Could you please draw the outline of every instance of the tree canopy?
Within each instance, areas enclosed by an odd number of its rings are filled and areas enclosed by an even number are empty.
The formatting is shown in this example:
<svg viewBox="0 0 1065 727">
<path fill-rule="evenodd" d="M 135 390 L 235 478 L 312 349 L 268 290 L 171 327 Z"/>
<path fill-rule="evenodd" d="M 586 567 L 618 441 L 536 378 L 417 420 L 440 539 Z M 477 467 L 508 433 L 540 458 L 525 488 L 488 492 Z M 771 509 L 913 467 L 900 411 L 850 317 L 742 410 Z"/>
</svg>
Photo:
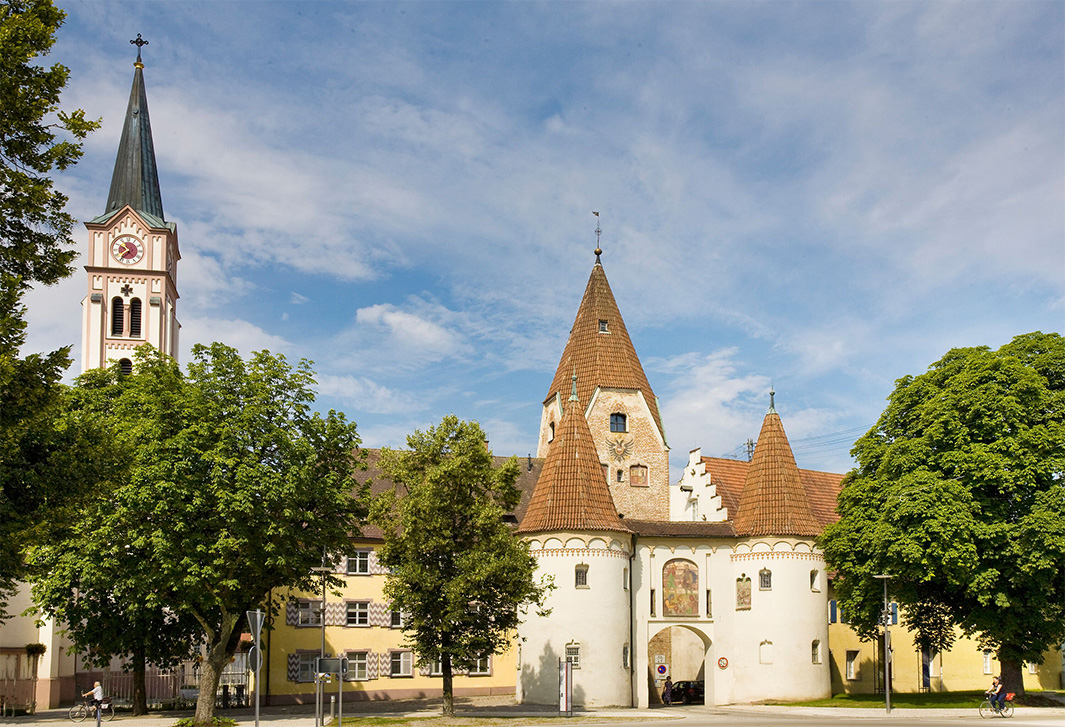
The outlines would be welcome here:
<svg viewBox="0 0 1065 727">
<path fill-rule="evenodd" d="M 68 347 L 45 355 L 35 354 L 20 358 L 26 330 L 21 295 L 31 283 L 52 284 L 71 273 L 73 217 L 64 211 L 67 198 L 55 190 L 50 174 L 74 164 L 81 155 L 81 140 L 99 124 L 85 119 L 82 110 L 65 113 L 58 108 L 59 97 L 68 79 L 68 70 L 58 63 L 44 69 L 35 61 L 48 53 L 65 15 L 48 0 L 0 0 L 0 619 L 5 618 L 6 599 L 26 572 L 22 551 L 45 511 L 50 519 L 58 516 L 59 500 L 75 491 L 71 467 L 77 466 L 76 434 L 56 430 L 56 418 L 62 395 L 58 381 L 70 363 Z M 72 138 L 58 140 L 60 130 Z"/>
<path fill-rule="evenodd" d="M 515 536 L 503 518 L 517 505 L 521 494 L 515 485 L 520 471 L 514 457 L 497 468 L 480 425 L 449 415 L 437 426 L 407 436 L 408 451 L 382 450 L 380 465 L 396 488 L 375 500 L 371 518 L 384 532 L 384 544 L 378 552 L 380 562 L 390 569 L 383 592 L 403 614 L 406 641 L 422 664 L 440 664 L 443 680 L 444 714 L 454 714 L 452 679 L 454 668 L 470 668 L 476 660 L 504 650 L 518 624 L 520 607 L 531 605 L 542 607 L 547 588 L 534 580 L 535 562 L 524 543 Z"/>
<path fill-rule="evenodd" d="M 1019 336 L 995 351 L 985 347 L 952 349 L 923 375 L 900 378 L 877 425 L 856 442 L 853 453 L 859 465 L 845 479 L 838 503 L 839 521 L 827 529 L 821 540 L 829 566 L 837 571 L 836 593 L 853 626 L 865 637 L 874 635 L 882 606 L 882 590 L 874 574 L 892 574 L 891 589 L 921 647 L 941 652 L 952 645 L 957 627 L 997 652 L 1009 690 L 1023 692 L 1020 669 L 1022 661 L 1040 661 L 1045 650 L 1065 636 L 1065 338 L 1037 332 Z"/>
<path fill-rule="evenodd" d="M 195 723 L 210 724 L 219 675 L 238 647 L 245 611 L 267 604 L 272 589 L 313 588 L 311 568 L 319 565 L 324 552 L 333 559 L 346 553 L 365 513 L 364 492 L 353 476 L 361 464 L 355 425 L 333 410 L 324 417 L 312 411 L 314 377 L 307 360 L 294 368 L 281 356 L 258 351 L 245 362 L 234 349 L 218 343 L 196 347 L 186 376 L 173 360 L 146 346 L 138 348 L 133 373 L 124 377 L 117 368 L 90 372 L 79 379 L 83 405 L 94 412 L 126 463 L 109 482 L 101 483 L 95 526 L 71 530 L 71 539 L 56 546 L 76 553 L 51 553 L 69 587 L 66 606 L 51 602 L 50 610 L 83 616 L 81 644 L 97 642 L 102 650 L 119 647 L 106 616 L 92 602 L 79 611 L 70 603 L 80 596 L 69 589 L 84 582 L 105 591 L 108 578 L 119 582 L 99 601 L 120 603 L 121 612 L 157 625 L 160 613 L 190 622 L 206 649 Z"/>
</svg>

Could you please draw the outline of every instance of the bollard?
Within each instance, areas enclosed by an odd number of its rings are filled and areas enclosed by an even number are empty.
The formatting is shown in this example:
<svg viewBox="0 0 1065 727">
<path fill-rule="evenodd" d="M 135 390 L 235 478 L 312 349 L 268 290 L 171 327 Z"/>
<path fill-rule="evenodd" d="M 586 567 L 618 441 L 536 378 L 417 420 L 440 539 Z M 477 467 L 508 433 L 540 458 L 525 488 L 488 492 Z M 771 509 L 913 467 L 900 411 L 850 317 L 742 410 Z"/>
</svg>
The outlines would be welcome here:
<svg viewBox="0 0 1065 727">
<path fill-rule="evenodd" d="M 335 696 L 330 696 L 330 709 L 329 713 L 331 722 L 335 718 L 336 698 Z"/>
</svg>

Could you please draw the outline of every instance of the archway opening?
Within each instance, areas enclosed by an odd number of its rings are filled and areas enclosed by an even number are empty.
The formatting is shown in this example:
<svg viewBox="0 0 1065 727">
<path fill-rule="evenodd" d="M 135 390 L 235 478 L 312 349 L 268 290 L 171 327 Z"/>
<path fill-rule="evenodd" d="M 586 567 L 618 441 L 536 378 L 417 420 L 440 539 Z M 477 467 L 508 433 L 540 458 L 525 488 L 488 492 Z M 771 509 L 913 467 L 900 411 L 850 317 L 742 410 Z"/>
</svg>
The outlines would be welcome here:
<svg viewBox="0 0 1065 727">
<path fill-rule="evenodd" d="M 712 704 L 712 686 L 709 682 L 706 665 L 711 645 L 709 638 L 700 631 L 686 626 L 665 626 L 651 638 L 647 646 L 648 667 L 647 682 L 650 705 L 663 705 L 663 691 L 667 674 L 673 684 L 696 682 L 696 692 L 703 692 L 707 704 Z M 676 689 L 673 696 L 673 703 L 684 703 L 699 700 L 692 694 L 681 694 L 682 690 Z"/>
</svg>

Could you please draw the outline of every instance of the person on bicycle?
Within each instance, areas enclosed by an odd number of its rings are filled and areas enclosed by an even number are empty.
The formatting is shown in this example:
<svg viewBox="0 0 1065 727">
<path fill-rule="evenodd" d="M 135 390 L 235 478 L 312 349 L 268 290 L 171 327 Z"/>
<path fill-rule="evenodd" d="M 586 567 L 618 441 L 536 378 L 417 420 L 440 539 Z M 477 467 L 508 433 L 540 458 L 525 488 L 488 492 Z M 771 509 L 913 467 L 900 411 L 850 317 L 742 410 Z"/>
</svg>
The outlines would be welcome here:
<svg viewBox="0 0 1065 727">
<path fill-rule="evenodd" d="M 1004 706 L 1006 697 L 1006 691 L 1002 682 L 998 676 L 995 676 L 991 686 L 987 693 L 993 708 L 997 711 L 1001 711 Z"/>
<path fill-rule="evenodd" d="M 93 689 L 82 694 L 83 697 L 92 697 L 92 702 L 94 707 L 99 707 L 102 703 L 104 698 L 102 685 L 99 681 L 95 681 Z"/>
</svg>

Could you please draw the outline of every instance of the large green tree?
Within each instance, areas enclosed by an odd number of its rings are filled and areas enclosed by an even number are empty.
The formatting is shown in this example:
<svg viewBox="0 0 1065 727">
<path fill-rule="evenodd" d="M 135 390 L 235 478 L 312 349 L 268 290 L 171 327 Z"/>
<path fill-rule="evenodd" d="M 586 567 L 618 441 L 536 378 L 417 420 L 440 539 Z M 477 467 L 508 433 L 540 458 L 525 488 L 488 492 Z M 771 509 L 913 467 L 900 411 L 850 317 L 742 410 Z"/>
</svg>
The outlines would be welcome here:
<svg viewBox="0 0 1065 727">
<path fill-rule="evenodd" d="M 390 569 L 384 588 L 385 595 L 404 616 L 406 643 L 416 652 L 419 664 L 440 664 L 443 684 L 443 714 L 454 716 L 453 673 L 505 648 L 518 624 L 520 608 L 532 605 L 542 609 L 547 587 L 534 579 L 535 563 L 524 542 L 517 539 L 503 518 L 517 505 L 521 494 L 515 485 L 520 471 L 514 457 L 496 468 L 482 428 L 474 421 L 465 422 L 451 415 L 426 431 L 416 431 L 407 438 L 408 450 L 382 450 L 380 466 L 396 487 L 374 501 L 371 519 L 383 529 L 385 541 L 379 552 L 379 561 Z"/>
<path fill-rule="evenodd" d="M 267 603 L 272 589 L 315 588 L 311 568 L 320 565 L 324 551 L 331 559 L 345 554 L 366 510 L 363 489 L 354 479 L 361 462 L 355 425 L 333 410 L 324 417 L 312 411 L 314 376 L 306 360 L 294 368 L 283 357 L 259 351 L 245 362 L 234 349 L 218 343 L 194 347 L 187 375 L 182 375 L 175 362 L 146 345 L 137 351 L 133 374 L 123 377 L 115 368 L 79 380 L 111 412 L 99 420 L 113 436 L 116 449 L 128 462 L 128 470 L 99 489 L 108 499 L 94 512 L 100 521 L 63 545 L 102 558 L 105 572 L 126 580 L 109 593 L 128 614 L 147 616 L 158 611 L 192 621 L 205 649 L 195 723 L 206 725 L 212 721 L 220 673 L 238 648 L 245 611 Z M 101 649 L 115 648 L 107 621 L 96 631 L 92 618 L 99 610 L 94 606 L 84 611 L 83 629 L 85 644 L 99 637 Z M 73 587 L 98 564 L 91 558 L 74 558 L 68 584 Z"/>
<path fill-rule="evenodd" d="M 55 189 L 50 175 L 75 163 L 82 154 L 80 140 L 99 125 L 79 110 L 67 113 L 59 109 L 59 98 L 70 72 L 59 63 L 44 68 L 36 62 L 50 51 L 65 15 L 48 0 L 0 0 L 0 620 L 6 615 L 4 607 L 18 580 L 27 576 L 22 556 L 23 546 L 43 516 L 58 517 L 58 503 L 73 491 L 69 439 L 56 429 L 56 416 L 61 409 L 59 380 L 70 363 L 68 347 L 45 355 L 19 356 L 26 337 L 21 296 L 33 283 L 52 284 L 71 273 L 74 256 L 72 234 L 75 220 L 64 210 L 67 198 Z"/>
<path fill-rule="evenodd" d="M 875 634 L 882 607 L 882 589 L 874 574 L 889 573 L 892 597 L 900 603 L 920 647 L 942 652 L 951 646 L 958 628 L 997 652 L 1008 690 L 1023 693 L 1021 663 L 1041 660 L 1044 651 L 1065 638 L 1065 340 L 1058 334 L 1033 333 L 1019 336 L 997 350 L 982 347 L 951 350 L 924 374 L 901 378 L 876 426 L 856 442 L 853 452 L 859 466 L 846 477 L 838 503 L 839 521 L 828 528 L 821 539 L 829 566 L 837 572 L 837 595 L 853 626 L 866 638 Z"/>
</svg>

